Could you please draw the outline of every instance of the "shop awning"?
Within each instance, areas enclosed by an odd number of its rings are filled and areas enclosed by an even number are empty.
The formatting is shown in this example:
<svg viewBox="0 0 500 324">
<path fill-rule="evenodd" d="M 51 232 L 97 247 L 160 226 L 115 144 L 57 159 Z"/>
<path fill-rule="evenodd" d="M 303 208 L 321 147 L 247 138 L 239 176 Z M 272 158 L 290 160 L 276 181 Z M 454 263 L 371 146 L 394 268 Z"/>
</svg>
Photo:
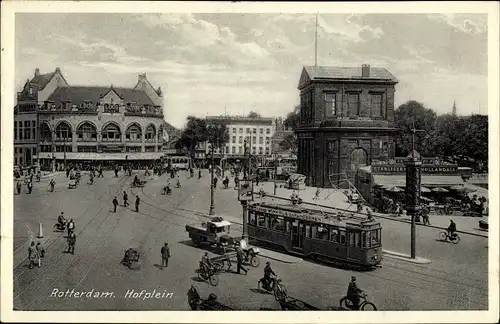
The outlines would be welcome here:
<svg viewBox="0 0 500 324">
<path fill-rule="evenodd" d="M 89 161 L 96 160 L 102 161 L 107 160 L 115 161 L 120 160 L 127 160 L 131 161 L 144 160 L 152 160 L 159 159 L 165 155 L 164 152 L 155 152 L 133 153 L 106 153 L 84 152 L 74 153 L 66 153 L 66 160 L 85 160 Z M 64 152 L 49 153 L 51 152 L 40 152 L 40 158 L 45 159 L 52 159 L 53 155 L 57 160 L 64 160 Z"/>
<path fill-rule="evenodd" d="M 455 175 L 422 175 L 421 182 L 421 186 L 426 187 L 448 187 L 456 185 L 465 184 L 461 176 Z M 389 186 L 406 187 L 406 175 L 373 175 L 374 179 L 374 184 L 382 186 Z"/>
</svg>

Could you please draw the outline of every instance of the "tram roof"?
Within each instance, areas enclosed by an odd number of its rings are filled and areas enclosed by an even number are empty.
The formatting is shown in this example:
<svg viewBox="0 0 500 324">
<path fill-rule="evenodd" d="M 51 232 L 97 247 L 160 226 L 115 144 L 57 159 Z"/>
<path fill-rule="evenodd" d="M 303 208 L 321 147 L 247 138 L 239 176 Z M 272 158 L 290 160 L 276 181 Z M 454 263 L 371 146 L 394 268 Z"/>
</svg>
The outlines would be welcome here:
<svg viewBox="0 0 500 324">
<path fill-rule="evenodd" d="M 318 207 L 318 209 L 312 208 L 308 208 L 301 206 L 294 206 L 287 204 L 281 204 L 269 203 L 263 202 L 265 203 L 256 203 L 249 205 L 253 208 L 261 208 L 265 213 L 265 209 L 270 209 L 269 212 L 280 215 L 300 219 L 321 223 L 339 226 L 358 227 L 362 225 L 365 226 L 371 226 L 380 224 L 380 222 L 374 219 L 369 219 L 365 216 L 354 212 L 338 211 L 325 211 Z"/>
</svg>

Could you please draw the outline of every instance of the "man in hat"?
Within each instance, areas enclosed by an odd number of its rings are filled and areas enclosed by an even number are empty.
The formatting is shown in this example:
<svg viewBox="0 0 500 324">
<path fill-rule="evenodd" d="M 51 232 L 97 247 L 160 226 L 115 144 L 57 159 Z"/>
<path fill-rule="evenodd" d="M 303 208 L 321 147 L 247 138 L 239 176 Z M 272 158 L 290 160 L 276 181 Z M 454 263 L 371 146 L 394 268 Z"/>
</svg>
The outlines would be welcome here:
<svg viewBox="0 0 500 324">
<path fill-rule="evenodd" d="M 270 261 L 266 262 L 266 265 L 264 269 L 264 283 L 265 287 L 269 287 L 269 286 L 271 282 L 271 275 L 277 276 L 276 275 L 272 269 L 270 265 Z"/>
<path fill-rule="evenodd" d="M 114 199 L 112 201 L 114 208 L 113 212 L 116 213 L 116 210 L 119 203 L 118 202 L 117 197 L 114 197 Z"/>
<path fill-rule="evenodd" d="M 192 284 L 190 289 L 189 289 L 187 294 L 188 298 L 188 302 L 192 310 L 197 310 L 198 308 L 198 304 L 201 299 L 199 294 L 197 291 L 196 287 L 193 285 Z"/>
<path fill-rule="evenodd" d="M 123 191 L 123 201 L 124 207 L 130 206 L 129 205 L 128 200 L 128 196 L 126 192 L 127 191 Z"/>
<path fill-rule="evenodd" d="M 71 232 L 69 236 L 68 237 L 67 241 L 68 245 L 68 249 L 67 253 L 75 254 L 74 253 L 75 246 L 76 240 L 76 236 L 74 232 Z"/>
<path fill-rule="evenodd" d="M 22 186 L 20 181 L 19 180 L 16 184 L 17 194 L 19 195 L 21 194 L 21 190 Z"/>
<path fill-rule="evenodd" d="M 358 309 L 359 307 L 359 300 L 360 302 L 359 294 L 363 291 L 357 287 L 356 282 L 356 277 L 352 275 L 351 280 L 351 281 L 348 286 L 347 295 L 348 299 L 353 303 L 354 307 L 354 309 Z"/>
<path fill-rule="evenodd" d="M 140 199 L 139 196 L 136 196 L 135 205 L 135 212 L 139 212 Z"/>
<path fill-rule="evenodd" d="M 237 274 L 240 274 L 240 270 L 242 270 L 245 272 L 245 276 L 247 274 L 248 270 L 243 267 L 243 258 L 244 260 L 243 250 L 239 247 L 236 248 L 237 256 Z"/>
<path fill-rule="evenodd" d="M 163 270 L 163 266 L 168 267 L 168 261 L 171 255 L 170 254 L 170 250 L 168 246 L 168 243 L 164 243 L 164 245 L 161 249 L 162 262 L 161 263 L 161 270 Z"/>
</svg>

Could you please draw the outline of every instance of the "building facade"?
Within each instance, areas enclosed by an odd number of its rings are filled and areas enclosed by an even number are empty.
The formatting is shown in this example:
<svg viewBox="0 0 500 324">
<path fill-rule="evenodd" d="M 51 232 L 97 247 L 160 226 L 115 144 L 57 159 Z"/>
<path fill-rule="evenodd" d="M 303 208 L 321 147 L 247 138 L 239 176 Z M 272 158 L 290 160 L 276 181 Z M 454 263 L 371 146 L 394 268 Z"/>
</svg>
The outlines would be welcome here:
<svg viewBox="0 0 500 324">
<path fill-rule="evenodd" d="M 55 72 L 42 75 L 36 69 L 34 78 L 26 82 L 22 92 L 18 93 L 18 102 L 15 113 L 14 145 L 15 149 L 15 164 L 26 165 L 39 161 L 43 168 L 47 168 L 51 165 L 82 162 L 139 160 L 147 161 L 156 159 L 163 155 L 162 150 L 164 121 L 163 116 L 163 96 L 160 88 L 154 89 L 144 74 L 139 75 L 138 82 L 134 88 L 123 88 L 92 86 L 72 86 L 67 83 L 58 67 Z"/>
<path fill-rule="evenodd" d="M 219 122 L 225 124 L 229 133 L 229 141 L 224 148 L 215 150 L 214 155 L 219 158 L 224 158 L 228 160 L 241 159 L 245 159 L 245 140 L 247 141 L 248 153 L 254 156 L 268 157 L 271 156 L 271 139 L 275 131 L 275 118 L 260 117 L 254 118 L 250 117 L 230 116 L 210 116 L 206 118 L 207 122 Z M 206 156 L 209 155 L 211 148 L 210 144 L 206 144 Z"/>
<path fill-rule="evenodd" d="M 371 68 L 368 64 L 361 67 L 304 67 L 300 79 L 298 87 L 300 91 L 300 122 L 296 133 L 298 137 L 298 172 L 306 176 L 311 186 L 331 187 L 333 182 L 336 186 L 345 179 L 354 183 L 357 169 L 371 164 L 375 160 L 384 161 L 394 157 L 395 151 L 394 135 L 397 130 L 394 126 L 394 102 L 395 86 L 398 82 L 393 75 L 383 68 Z"/>
</svg>

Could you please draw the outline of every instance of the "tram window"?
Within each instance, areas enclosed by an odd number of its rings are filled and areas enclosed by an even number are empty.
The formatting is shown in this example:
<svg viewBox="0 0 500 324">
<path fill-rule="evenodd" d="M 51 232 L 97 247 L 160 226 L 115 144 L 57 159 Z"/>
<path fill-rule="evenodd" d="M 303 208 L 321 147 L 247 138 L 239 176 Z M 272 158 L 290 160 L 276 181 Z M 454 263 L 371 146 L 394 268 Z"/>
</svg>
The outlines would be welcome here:
<svg viewBox="0 0 500 324">
<path fill-rule="evenodd" d="M 284 231 L 284 218 L 282 217 L 274 217 L 273 220 L 272 226 L 272 230 L 282 232 Z"/>
<path fill-rule="evenodd" d="M 328 229 L 325 227 L 321 225 L 317 226 L 313 226 L 314 238 L 319 239 L 325 239 L 327 240 L 329 236 Z"/>
<path fill-rule="evenodd" d="M 341 230 L 340 233 L 340 244 L 345 245 L 346 243 L 346 235 L 345 231 Z"/>
<path fill-rule="evenodd" d="M 371 232 L 369 231 L 365 232 L 364 233 L 364 246 L 365 248 L 369 248 L 370 247 L 371 239 Z"/>
<path fill-rule="evenodd" d="M 360 239 L 361 235 L 358 231 L 356 234 L 355 232 L 355 246 L 357 247 L 361 247 L 361 241 Z"/>
<path fill-rule="evenodd" d="M 332 229 L 331 232 L 331 238 L 330 240 L 335 243 L 339 243 L 339 231 L 336 229 Z"/>
<path fill-rule="evenodd" d="M 256 226 L 256 216 L 254 212 L 249 212 L 249 224 L 253 226 Z"/>
<path fill-rule="evenodd" d="M 374 246 L 380 244 L 380 229 L 375 229 L 377 230 L 372 230 L 371 238 L 372 246 Z"/>
<path fill-rule="evenodd" d="M 309 225 L 305 225 L 306 237 L 307 238 L 311 238 L 311 226 Z"/>
<path fill-rule="evenodd" d="M 264 214 L 262 214 L 257 216 L 257 225 L 258 227 L 262 227 L 265 228 L 265 222 L 266 218 Z"/>
<path fill-rule="evenodd" d="M 350 232 L 349 234 L 348 232 L 348 244 L 350 247 L 354 247 L 355 246 L 354 237 L 354 233 Z"/>
</svg>

